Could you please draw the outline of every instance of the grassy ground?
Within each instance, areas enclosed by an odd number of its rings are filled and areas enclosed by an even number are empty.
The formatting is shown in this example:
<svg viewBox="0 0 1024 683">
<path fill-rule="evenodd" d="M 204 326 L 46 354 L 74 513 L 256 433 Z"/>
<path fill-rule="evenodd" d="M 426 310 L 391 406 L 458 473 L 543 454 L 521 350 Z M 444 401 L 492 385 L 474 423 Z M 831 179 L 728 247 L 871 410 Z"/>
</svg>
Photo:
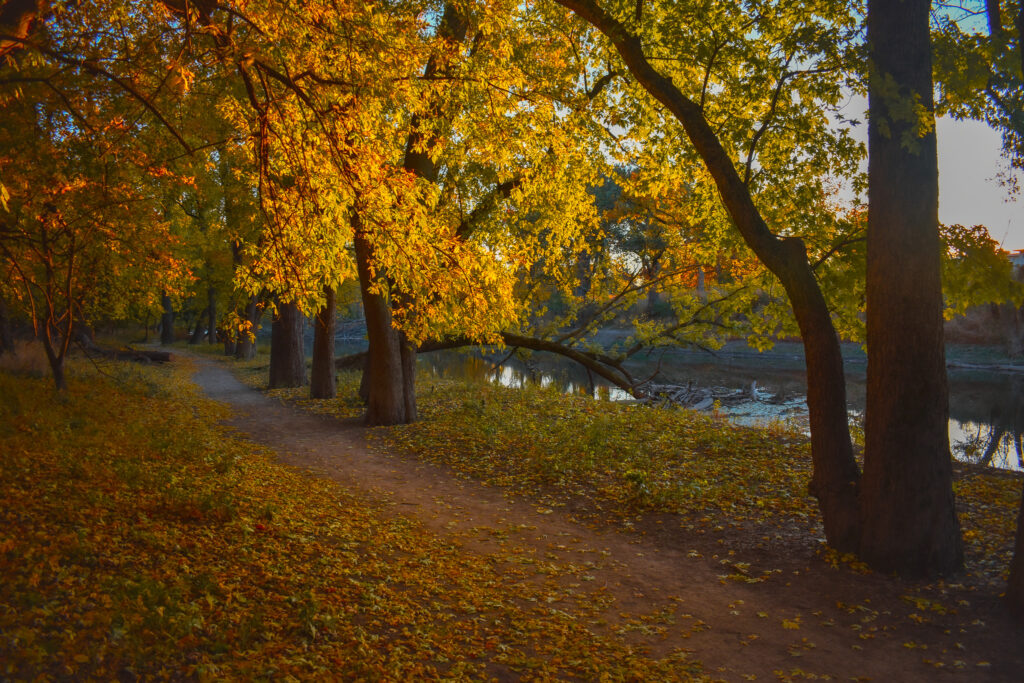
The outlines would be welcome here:
<svg viewBox="0 0 1024 683">
<path fill-rule="evenodd" d="M 735 542 L 747 545 L 779 532 L 803 534 L 808 542 L 823 535 L 815 502 L 806 494 L 811 472 L 809 440 L 781 424 L 771 429 L 741 428 L 721 418 L 678 408 L 657 408 L 598 401 L 542 388 L 513 389 L 420 376 L 418 391 L 420 421 L 411 425 L 373 429 L 374 437 L 387 447 L 400 448 L 432 462 L 443 464 L 466 476 L 532 496 L 552 507 L 570 505 L 582 514 L 598 511 L 625 519 L 645 511 L 680 514 L 688 528 L 699 534 L 728 535 L 731 531 L 755 538 Z M 1012 553 L 1016 515 L 1022 490 L 1019 474 L 957 464 L 955 487 L 966 546 L 968 584 L 990 591 L 1002 591 Z M 360 416 L 363 408 L 356 396 L 359 373 L 339 373 L 339 398 L 325 401 L 310 401 L 307 388 L 277 389 L 268 393 L 318 412 L 349 418 Z M 266 357 L 235 366 L 243 380 L 256 388 L 266 387 Z"/>
<path fill-rule="evenodd" d="M 187 361 L 165 369 L 111 363 L 97 368 L 79 361 L 71 366 L 69 394 L 55 397 L 47 378 L 0 372 L 0 642 L 0 679 L 238 679 L 325 676 L 348 679 L 389 680 L 486 678 L 514 672 L 529 680 L 559 677 L 665 680 L 697 676 L 701 667 L 680 653 L 654 662 L 621 641 L 590 634 L 579 617 L 604 606 L 580 604 L 560 610 L 547 609 L 549 585 L 525 585 L 496 571 L 485 559 L 469 557 L 407 520 L 383 517 L 375 507 L 336 486 L 277 464 L 266 454 L 218 425 L 223 410 L 195 394 Z"/>
</svg>

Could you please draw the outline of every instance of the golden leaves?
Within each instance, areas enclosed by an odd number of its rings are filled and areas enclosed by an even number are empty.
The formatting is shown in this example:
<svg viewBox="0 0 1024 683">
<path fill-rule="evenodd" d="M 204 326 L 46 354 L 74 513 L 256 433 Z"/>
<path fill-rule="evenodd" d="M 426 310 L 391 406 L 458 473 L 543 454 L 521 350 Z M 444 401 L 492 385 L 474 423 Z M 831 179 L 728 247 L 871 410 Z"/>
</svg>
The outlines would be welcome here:
<svg viewBox="0 0 1024 683">
<path fill-rule="evenodd" d="M 571 612 L 576 608 L 559 599 L 558 610 L 549 609 L 553 591 L 506 580 L 486 558 L 473 557 L 408 520 L 389 516 L 374 504 L 338 487 L 275 463 L 271 457 L 216 424 L 227 415 L 223 406 L 198 398 L 187 366 L 174 369 L 114 367 L 121 381 L 113 381 L 86 367 L 75 369 L 67 399 L 59 402 L 34 379 L 0 374 L 0 428 L 17 423 L 29 431 L 6 433 L 0 455 L 0 486 L 5 502 L 0 514 L 0 677 L 115 678 L 125 672 L 153 679 L 281 677 L 428 680 L 479 680 L 494 665 L 537 678 L 677 678 L 674 660 L 653 661 L 619 638 L 594 636 Z"/>
</svg>

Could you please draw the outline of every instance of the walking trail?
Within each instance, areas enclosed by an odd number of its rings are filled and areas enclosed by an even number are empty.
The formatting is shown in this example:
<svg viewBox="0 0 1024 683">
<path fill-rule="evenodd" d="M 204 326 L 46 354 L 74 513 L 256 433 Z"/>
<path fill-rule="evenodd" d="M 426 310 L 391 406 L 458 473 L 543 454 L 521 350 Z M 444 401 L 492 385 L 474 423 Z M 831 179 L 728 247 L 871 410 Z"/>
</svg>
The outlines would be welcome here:
<svg viewBox="0 0 1024 683">
<path fill-rule="evenodd" d="M 616 598 L 604 616 L 609 626 L 658 657 L 678 648 L 690 650 L 711 677 L 728 681 L 802 679 L 900 681 L 1017 681 L 1024 666 L 1018 640 L 1023 632 L 1007 620 L 993 597 L 971 594 L 968 601 L 952 591 L 955 616 L 907 597 L 911 587 L 889 578 L 832 568 L 805 548 L 774 547 L 751 559 L 774 568 L 761 582 L 748 584 L 725 578 L 740 560 L 716 542 L 693 538 L 670 516 L 639 517 L 632 532 L 575 521 L 569 513 L 462 478 L 441 467 L 367 443 L 367 430 L 356 422 L 313 414 L 280 402 L 242 384 L 220 363 L 198 358 L 195 379 L 208 396 L 234 408 L 230 424 L 252 440 L 274 449 L 282 462 L 331 479 L 384 505 L 386 514 L 411 518 L 468 552 L 490 557 L 496 566 L 507 566 L 510 553 L 534 557 L 538 562 L 514 566 L 515 573 L 537 572 L 533 579 L 541 581 L 545 566 L 587 566 L 584 582 L 571 574 L 564 585 L 567 593 L 591 592 Z"/>
</svg>

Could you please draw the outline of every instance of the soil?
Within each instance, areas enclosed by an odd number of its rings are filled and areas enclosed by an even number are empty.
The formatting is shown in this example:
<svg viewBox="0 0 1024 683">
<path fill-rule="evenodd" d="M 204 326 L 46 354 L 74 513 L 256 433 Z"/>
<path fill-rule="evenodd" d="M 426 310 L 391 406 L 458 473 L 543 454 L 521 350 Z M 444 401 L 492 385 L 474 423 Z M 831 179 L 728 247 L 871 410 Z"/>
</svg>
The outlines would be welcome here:
<svg viewBox="0 0 1024 683">
<path fill-rule="evenodd" d="M 836 568 L 823 558 L 822 545 L 805 529 L 719 528 L 702 533 L 689 528 L 678 516 L 646 514 L 627 519 L 571 505 L 559 509 L 460 477 L 455 472 L 367 442 L 368 430 L 358 423 L 313 414 L 270 398 L 240 383 L 224 365 L 199 358 L 195 380 L 210 397 L 233 406 L 231 425 L 250 438 L 275 450 L 282 462 L 331 479 L 384 505 L 387 514 L 413 519 L 470 553 L 488 557 L 500 567 L 511 547 L 544 561 L 515 567 L 515 572 L 540 571 L 542 563 L 593 563 L 586 582 L 566 586 L 567 591 L 611 594 L 616 600 L 606 615 L 609 629 L 660 613 L 649 629 L 630 629 L 627 638 L 659 657 L 678 648 L 690 651 L 713 679 L 726 681 L 816 679 L 895 681 L 1020 681 L 1024 667 L 1024 626 L 1014 622 L 992 587 L 983 588 L 950 582 L 925 585 L 857 571 L 842 563 Z M 759 582 L 735 581 L 745 571 Z"/>
</svg>

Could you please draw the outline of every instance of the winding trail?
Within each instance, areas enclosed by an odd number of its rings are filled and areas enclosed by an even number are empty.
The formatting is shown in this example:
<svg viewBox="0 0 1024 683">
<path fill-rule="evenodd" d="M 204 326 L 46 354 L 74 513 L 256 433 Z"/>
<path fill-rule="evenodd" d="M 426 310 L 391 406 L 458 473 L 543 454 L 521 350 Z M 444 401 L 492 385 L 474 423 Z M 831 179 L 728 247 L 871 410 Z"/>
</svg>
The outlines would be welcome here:
<svg viewBox="0 0 1024 683">
<path fill-rule="evenodd" d="M 251 439 L 275 450 L 282 462 L 334 480 L 383 504 L 386 513 L 411 518 L 470 553 L 489 556 L 497 567 L 507 566 L 511 556 L 535 558 L 535 563 L 516 563 L 515 572 L 538 572 L 527 580 L 541 581 L 544 564 L 586 568 L 565 578 L 565 610 L 572 614 L 572 594 L 609 595 L 616 599 L 603 616 L 608 629 L 625 631 L 625 638 L 659 656 L 678 648 L 689 650 L 713 678 L 731 681 L 774 680 L 803 673 L 834 680 L 923 681 L 1020 680 L 1024 657 L 997 633 L 944 633 L 950 624 L 930 623 L 908 635 L 929 649 L 907 647 L 906 613 L 913 610 L 900 599 L 900 586 L 882 577 L 860 576 L 848 570 L 832 570 L 808 553 L 774 559 L 779 570 L 760 583 L 746 584 L 720 578 L 734 571 L 723 545 L 719 558 L 714 541 L 689 537 L 670 516 L 639 519 L 636 532 L 624 532 L 574 521 L 569 514 L 459 477 L 444 468 L 366 444 L 366 430 L 358 423 L 313 414 L 270 398 L 240 383 L 224 364 L 193 356 L 199 369 L 193 378 L 208 396 L 234 408 L 229 424 Z M 957 653 L 956 642 L 983 643 L 992 640 L 991 651 Z M 938 668 L 925 660 L 955 661 L 964 665 Z M 962 611 L 954 624 L 969 623 Z"/>
</svg>

